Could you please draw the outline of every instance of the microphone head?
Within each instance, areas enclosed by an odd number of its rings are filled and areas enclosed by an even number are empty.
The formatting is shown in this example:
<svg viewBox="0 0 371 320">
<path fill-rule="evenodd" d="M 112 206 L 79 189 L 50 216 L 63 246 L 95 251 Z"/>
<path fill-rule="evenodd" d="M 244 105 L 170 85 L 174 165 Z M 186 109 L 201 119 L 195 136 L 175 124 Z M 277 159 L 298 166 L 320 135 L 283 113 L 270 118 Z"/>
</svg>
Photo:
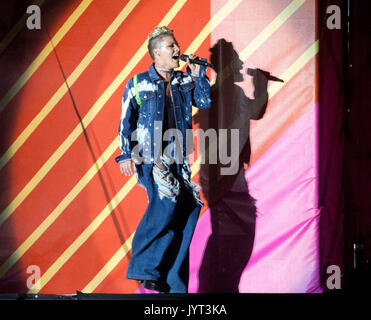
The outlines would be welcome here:
<svg viewBox="0 0 371 320">
<path fill-rule="evenodd" d="M 182 54 L 180 58 L 182 61 L 187 62 L 188 55 Z"/>
</svg>

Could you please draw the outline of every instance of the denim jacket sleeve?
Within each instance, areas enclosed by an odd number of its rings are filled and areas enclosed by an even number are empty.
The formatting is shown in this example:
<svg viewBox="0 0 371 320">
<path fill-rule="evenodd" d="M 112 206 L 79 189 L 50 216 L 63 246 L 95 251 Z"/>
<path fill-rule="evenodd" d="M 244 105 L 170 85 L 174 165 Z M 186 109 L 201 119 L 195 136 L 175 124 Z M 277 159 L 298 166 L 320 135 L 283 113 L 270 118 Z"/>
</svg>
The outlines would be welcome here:
<svg viewBox="0 0 371 320">
<path fill-rule="evenodd" d="M 122 101 L 122 109 L 120 122 L 118 131 L 119 137 L 119 143 L 121 154 L 114 159 L 118 163 L 126 161 L 131 159 L 131 152 L 133 148 L 133 143 L 131 136 L 137 125 L 138 111 L 139 106 L 138 105 L 135 98 L 135 91 L 133 83 L 132 77 L 128 82 L 126 87 L 124 93 Z"/>
<path fill-rule="evenodd" d="M 192 75 L 190 68 L 187 66 L 186 72 L 189 74 L 194 78 L 195 84 L 193 99 L 193 105 L 198 108 L 201 109 L 206 109 L 210 107 L 211 105 L 211 93 L 210 84 L 208 79 L 206 75 L 206 67 L 204 66 L 200 66 L 199 76 Z M 206 62 L 206 59 L 202 59 L 205 60 Z"/>
</svg>

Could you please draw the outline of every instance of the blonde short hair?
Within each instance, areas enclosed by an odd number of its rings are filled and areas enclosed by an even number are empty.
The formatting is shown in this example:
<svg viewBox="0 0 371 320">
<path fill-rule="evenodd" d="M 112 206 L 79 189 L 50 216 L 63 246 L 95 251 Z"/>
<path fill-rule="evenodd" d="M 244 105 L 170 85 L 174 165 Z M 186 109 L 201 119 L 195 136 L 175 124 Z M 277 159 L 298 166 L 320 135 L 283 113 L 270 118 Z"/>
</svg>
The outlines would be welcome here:
<svg viewBox="0 0 371 320">
<path fill-rule="evenodd" d="M 168 36 L 172 36 L 174 39 L 173 31 L 165 26 L 158 26 L 153 29 L 153 31 L 149 34 L 148 39 L 148 50 L 151 57 L 154 61 L 153 48 L 158 48 L 161 41 L 163 37 Z"/>
</svg>

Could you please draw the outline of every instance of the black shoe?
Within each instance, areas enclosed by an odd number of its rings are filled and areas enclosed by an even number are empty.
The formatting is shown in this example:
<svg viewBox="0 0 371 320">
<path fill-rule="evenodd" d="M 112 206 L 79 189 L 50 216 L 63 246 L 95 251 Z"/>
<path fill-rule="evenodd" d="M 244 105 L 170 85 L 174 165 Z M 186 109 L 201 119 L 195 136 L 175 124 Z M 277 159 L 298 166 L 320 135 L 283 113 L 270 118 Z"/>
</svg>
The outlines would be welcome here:
<svg viewBox="0 0 371 320">
<path fill-rule="evenodd" d="M 158 281 L 154 280 L 144 280 L 143 283 L 143 287 L 149 290 L 157 291 L 160 293 L 167 293 L 169 290 L 168 286 L 162 284 Z"/>
</svg>

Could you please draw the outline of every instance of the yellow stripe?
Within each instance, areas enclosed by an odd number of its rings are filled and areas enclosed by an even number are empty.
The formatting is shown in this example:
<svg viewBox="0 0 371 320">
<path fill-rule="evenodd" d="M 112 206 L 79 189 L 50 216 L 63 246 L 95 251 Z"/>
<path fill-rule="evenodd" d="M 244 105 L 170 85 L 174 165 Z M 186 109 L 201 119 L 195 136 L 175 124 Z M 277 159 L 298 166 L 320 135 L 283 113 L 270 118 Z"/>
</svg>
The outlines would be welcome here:
<svg viewBox="0 0 371 320">
<path fill-rule="evenodd" d="M 53 154 L 43 165 L 39 170 L 21 191 L 4 210 L 0 216 L 0 226 L 9 217 L 32 191 L 51 169 L 83 131 L 83 127 L 79 124 Z M 133 0 L 128 3 L 94 46 L 87 54 L 79 65 L 73 72 L 67 80 L 70 87 L 77 79 L 96 55 L 103 47 L 109 39 L 133 9 L 140 0 Z M 37 116 L 31 122 L 2 157 L 0 160 L 0 169 L 5 165 L 47 115 L 49 113 L 68 90 L 66 84 L 63 84 L 57 91 Z M 120 79 L 116 78 L 114 82 L 102 95 L 87 114 L 82 121 L 85 127 L 91 122 L 112 94 L 120 84 Z M 132 60 L 138 57 L 137 53 Z M 143 51 L 143 47 L 139 50 Z M 133 62 L 132 67 L 135 67 Z"/>
<path fill-rule="evenodd" d="M 310 48 L 305 51 L 303 55 L 298 58 L 287 70 L 291 70 L 288 72 L 284 72 L 279 78 L 286 79 L 285 84 L 280 85 L 278 89 L 274 89 L 270 92 L 273 97 L 292 77 L 296 75 L 307 62 L 317 54 L 318 50 L 318 41 L 316 41 Z M 89 283 L 82 291 L 88 293 L 94 291 L 95 289 L 125 256 L 128 251 L 124 254 L 125 250 L 121 247 L 113 256 L 109 261 Z M 192 174 L 192 178 L 200 170 L 201 156 L 194 162 L 191 168 Z M 125 248 L 131 247 L 131 240 L 129 240 L 133 238 L 135 231 L 125 243 Z"/>
<path fill-rule="evenodd" d="M 112 257 L 97 274 L 85 287 L 85 288 L 81 291 L 85 293 L 89 293 L 93 292 L 106 276 L 111 273 L 111 272 L 116 266 L 118 261 L 121 261 L 131 249 L 132 242 L 135 232 L 131 234 L 131 235 L 125 242 L 124 244 Z"/>
<path fill-rule="evenodd" d="M 63 259 L 56 261 L 53 265 L 56 273 L 61 267 L 60 263 L 64 264 L 67 260 Z M 192 167 L 193 168 L 192 175 L 196 174 L 195 170 L 194 170 L 200 162 L 201 158 L 200 156 Z M 100 274 L 102 278 L 100 281 L 104 280 L 103 279 L 103 275 L 105 277 L 107 274 L 103 271 L 101 271 Z M 46 279 L 49 281 L 52 276 L 48 275 Z M 98 279 L 97 277 L 94 281 L 94 283 L 99 283 Z M 42 286 L 46 285 L 45 284 L 45 280 L 44 282 L 41 282 Z M 125 189 L 126 185 L 132 180 L 129 180 L 129 181 L 124 187 Z M 134 186 L 133 184 L 131 188 Z M 201 43 L 198 44 L 201 45 Z M 104 221 L 102 220 L 101 220 L 102 222 Z M 191 45 L 192 46 L 193 42 Z M 123 198 L 120 200 L 121 201 Z M 75 243 L 77 240 L 74 242 Z M 78 249 L 77 247 L 76 250 Z M 85 239 L 84 241 L 86 241 Z M 113 261 L 115 261 L 114 259 Z M 198 167 L 199 169 L 199 166 Z M 129 190 L 130 192 L 130 189 Z M 118 264 L 118 261 L 117 262 Z"/>
<path fill-rule="evenodd" d="M 7 105 L 12 99 L 21 89 L 29 79 L 35 72 L 44 61 L 53 49 L 50 41 L 48 43 L 22 75 L 0 101 L 0 112 L 4 110 Z M 62 39 L 72 27 L 77 20 L 90 4 L 93 0 L 83 0 L 81 3 L 63 25 L 54 36 L 51 40 L 55 47 Z"/>
<path fill-rule="evenodd" d="M 290 80 L 297 72 L 297 70 L 301 70 L 314 55 L 318 53 L 319 49 L 319 41 L 316 41 L 313 45 L 306 50 L 298 60 L 293 64 L 281 75 L 281 79 L 282 79 L 286 82 Z M 273 97 L 281 88 L 283 84 L 278 82 L 274 82 L 268 89 L 268 93 L 270 97 Z M 283 112 L 278 108 L 272 108 L 270 111 L 269 118 L 274 119 L 279 118 L 278 113 Z M 268 139 L 268 132 L 263 130 L 260 135 L 260 138 L 262 141 Z M 262 122 L 258 121 L 255 125 L 255 129 L 258 130 L 263 124 Z M 233 127 L 242 127 L 246 124 L 242 123 L 236 123 Z"/>
<path fill-rule="evenodd" d="M 92 222 L 80 235 L 63 253 L 42 276 L 40 279 L 40 289 L 36 290 L 30 290 L 29 293 L 37 293 L 42 287 L 46 285 L 49 281 L 68 260 L 90 236 L 97 229 L 116 207 L 121 201 L 130 191 L 135 185 L 137 181 L 136 176 L 132 176 L 126 184 L 122 188 L 117 194 L 106 206 L 100 213 Z"/>
<path fill-rule="evenodd" d="M 285 72 L 279 77 L 286 82 L 290 80 L 297 72 L 299 70 L 303 68 L 307 63 L 310 59 L 311 59 L 318 53 L 319 49 L 319 40 L 317 40 L 312 45 L 287 69 L 286 68 Z M 272 97 L 279 91 L 284 84 L 280 82 L 275 82 L 269 87 L 268 92 L 269 96 Z"/>
<path fill-rule="evenodd" d="M 243 1 L 241 0 L 233 0 L 227 2 L 208 22 L 184 53 L 188 54 L 192 53 L 197 50 L 201 43 L 203 43 L 207 37 L 225 18 L 228 15 Z M 186 63 L 180 60 L 180 65 L 178 69 L 182 69 Z"/>
<path fill-rule="evenodd" d="M 58 205 L 48 216 L 32 233 L 15 251 L 4 263 L 0 268 L 0 279 L 24 254 L 40 237 L 49 227 L 62 213 L 84 188 L 112 155 L 117 149 L 117 141 L 113 141 L 111 144 L 100 157 L 91 167 L 79 181 L 70 191 L 65 197 Z"/>
<path fill-rule="evenodd" d="M 294 0 L 262 31 L 257 37 L 253 39 L 245 49 L 240 52 L 239 56 L 242 61 L 247 60 L 249 56 L 269 38 L 282 24 L 286 22 L 291 15 L 298 10 L 298 8 L 304 4 L 306 0 Z"/>
<path fill-rule="evenodd" d="M 294 0 L 270 23 L 240 52 L 238 58 L 231 62 L 224 68 L 222 73 L 219 77 L 219 84 L 223 82 L 227 78 L 234 72 L 234 66 L 237 59 L 244 61 L 246 61 L 251 55 L 254 52 L 274 33 L 277 29 L 289 19 L 291 15 L 299 9 L 305 2 L 305 0 Z M 192 106 L 192 116 L 194 116 L 198 111 L 197 107 Z M 215 79 L 211 83 L 211 85 L 215 85 Z M 216 90 L 216 86 L 212 89 Z"/>
<path fill-rule="evenodd" d="M 29 137 L 37 128 L 40 124 L 54 108 L 57 104 L 68 91 L 66 83 L 63 83 L 42 109 L 22 132 L 12 144 L 0 159 L 0 169 L 4 167 L 6 164 L 26 141 Z M 107 29 L 74 70 L 65 82 L 67 82 L 69 87 L 71 87 L 84 71 L 103 47 L 130 13 L 138 3 L 140 0 L 131 0 L 119 14 Z"/>
<path fill-rule="evenodd" d="M 16 36 L 24 27 L 26 24 L 27 19 L 29 15 L 30 14 L 25 13 L 24 14 L 13 27 L 0 43 L 0 54 L 2 54 L 2 53 Z M 33 3 L 33 5 L 41 6 L 45 0 L 38 0 Z"/>
<path fill-rule="evenodd" d="M 103 222 L 108 215 L 110 214 L 126 195 L 135 185 L 137 181 L 135 176 L 132 176 L 115 197 L 109 202 L 105 208 L 83 232 L 53 264 L 43 275 L 40 280 L 41 286 L 45 285 L 63 265 L 78 249 Z M 129 64 L 125 67 L 105 92 L 102 96 L 107 100 L 123 81 L 130 72 L 129 69 L 132 69 L 143 56 L 146 52 L 146 41 L 145 41 L 134 57 L 130 60 Z M 174 18 L 183 6 L 187 0 L 178 0 L 165 16 L 159 24 L 160 25 L 168 25 Z M 40 290 L 30 290 L 30 292 L 37 292 Z M 142 55 L 142 50 L 144 51 Z"/>
</svg>

